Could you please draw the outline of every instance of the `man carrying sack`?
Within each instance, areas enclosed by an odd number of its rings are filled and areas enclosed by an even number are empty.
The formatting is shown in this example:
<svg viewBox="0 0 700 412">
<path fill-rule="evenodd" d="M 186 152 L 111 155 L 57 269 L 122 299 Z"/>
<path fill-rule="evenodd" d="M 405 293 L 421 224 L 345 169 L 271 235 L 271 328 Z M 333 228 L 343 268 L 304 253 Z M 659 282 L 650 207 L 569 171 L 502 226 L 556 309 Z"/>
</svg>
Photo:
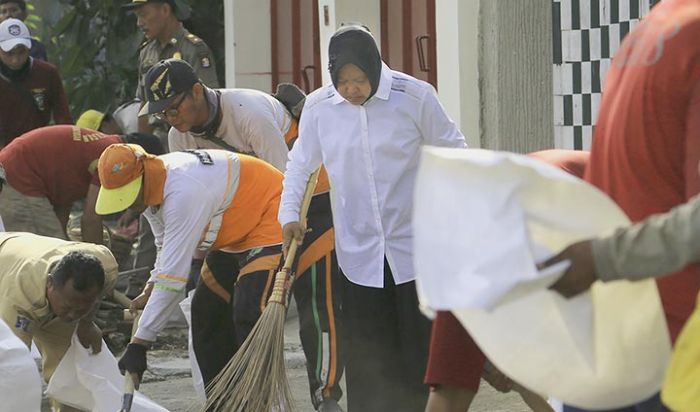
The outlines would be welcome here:
<svg viewBox="0 0 700 412">
<path fill-rule="evenodd" d="M 102 350 L 102 332 L 92 321 L 99 299 L 106 293 L 111 293 L 118 276 L 116 260 L 106 247 L 88 243 L 72 242 L 26 233 L 1 233 L 0 241 L 0 317 L 28 347 L 35 342 L 41 354 L 43 379 L 48 382 L 70 345 L 73 333 L 77 334 L 78 339 L 85 348 L 92 347 L 93 353 Z M 77 410 L 66 406 L 55 404 L 54 411 L 64 412 Z"/>
<path fill-rule="evenodd" d="M 193 253 L 197 250 L 225 252 L 209 255 L 202 269 L 199 283 L 192 301 L 192 330 L 194 351 L 206 386 L 226 364 L 249 333 L 265 306 L 281 256 L 281 229 L 275 218 L 280 199 L 282 174 L 266 163 L 253 157 L 217 150 L 200 150 L 172 153 L 158 157 L 146 154 L 138 145 L 118 144 L 109 147 L 100 158 L 98 169 L 102 184 L 96 206 L 97 214 L 110 214 L 129 208 L 132 212 L 143 213 L 151 226 L 160 250 L 145 293 L 149 297 L 138 328 L 119 364 L 121 369 L 133 374 L 137 385 L 146 367 L 146 351 L 184 296 Z"/>
</svg>

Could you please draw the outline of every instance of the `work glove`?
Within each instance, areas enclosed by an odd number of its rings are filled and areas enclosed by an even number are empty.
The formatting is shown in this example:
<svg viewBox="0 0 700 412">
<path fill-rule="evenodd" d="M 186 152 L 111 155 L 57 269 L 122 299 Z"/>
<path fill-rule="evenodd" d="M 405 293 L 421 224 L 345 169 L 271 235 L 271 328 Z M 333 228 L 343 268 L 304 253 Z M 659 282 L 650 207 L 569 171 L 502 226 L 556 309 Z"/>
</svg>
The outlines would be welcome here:
<svg viewBox="0 0 700 412">
<path fill-rule="evenodd" d="M 125 352 L 120 359 L 118 363 L 118 366 L 122 374 L 128 371 L 130 373 L 138 375 L 138 379 L 140 383 L 143 374 L 147 367 L 147 347 L 143 345 L 135 343 L 129 343 Z"/>
</svg>

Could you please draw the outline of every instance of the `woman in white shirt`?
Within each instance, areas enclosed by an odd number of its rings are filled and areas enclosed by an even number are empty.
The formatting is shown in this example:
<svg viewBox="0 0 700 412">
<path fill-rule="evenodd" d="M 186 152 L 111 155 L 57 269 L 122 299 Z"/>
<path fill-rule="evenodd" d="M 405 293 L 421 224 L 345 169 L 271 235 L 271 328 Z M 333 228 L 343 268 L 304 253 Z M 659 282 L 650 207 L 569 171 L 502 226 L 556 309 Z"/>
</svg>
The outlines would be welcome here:
<svg viewBox="0 0 700 412">
<path fill-rule="evenodd" d="M 333 82 L 308 95 L 301 120 L 299 138 L 289 155 L 279 216 L 284 231 L 285 247 L 293 238 L 300 240 L 303 234 L 298 219 L 302 194 L 309 175 L 323 163 L 328 171 L 332 188 L 332 205 L 338 261 L 345 276 L 343 288 L 343 308 L 349 341 L 346 371 L 349 411 L 424 411 L 428 391 L 422 382 L 426 364 L 431 323 L 419 312 L 414 280 L 415 276 L 412 260 L 412 197 L 421 146 L 426 144 L 449 147 L 466 147 L 464 137 L 447 115 L 429 84 L 391 69 L 382 62 L 374 38 L 363 26 L 351 25 L 342 28 L 331 38 L 329 49 L 329 68 Z"/>
</svg>

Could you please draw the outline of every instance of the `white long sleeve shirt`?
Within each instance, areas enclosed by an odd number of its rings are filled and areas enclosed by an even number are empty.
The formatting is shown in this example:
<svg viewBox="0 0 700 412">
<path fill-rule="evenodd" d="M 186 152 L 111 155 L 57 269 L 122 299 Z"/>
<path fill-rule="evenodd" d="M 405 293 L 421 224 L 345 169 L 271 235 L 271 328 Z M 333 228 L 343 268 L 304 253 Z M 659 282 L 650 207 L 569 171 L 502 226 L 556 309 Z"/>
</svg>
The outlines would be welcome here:
<svg viewBox="0 0 700 412">
<path fill-rule="evenodd" d="M 239 161 L 237 155 L 223 151 L 206 151 L 212 156 L 213 165 L 203 165 L 194 154 L 180 152 L 167 154 L 161 157 L 165 163 L 167 168 L 163 203 L 158 207 L 150 207 L 143 213 L 152 228 L 158 253 L 150 281 L 154 282 L 155 286 L 143 313 L 135 337 L 149 341 L 154 341 L 158 332 L 164 328 L 170 316 L 184 297 L 186 283 L 188 278 L 192 256 L 201 243 L 208 226 L 218 211 L 225 206 L 237 189 L 239 181 Z"/>
<path fill-rule="evenodd" d="M 252 155 L 271 164 L 280 171 L 284 172 L 287 160 L 288 148 L 284 138 L 292 122 L 291 116 L 282 103 L 270 95 L 261 91 L 249 89 L 221 89 L 221 98 L 222 122 L 214 135 L 241 153 Z M 183 133 L 171 127 L 168 137 L 169 148 L 171 152 L 180 151 L 188 149 L 229 149 L 219 145 L 216 141 L 207 139 L 196 135 L 190 132 Z"/>
<path fill-rule="evenodd" d="M 327 169 L 332 188 L 331 195 L 337 254 L 340 267 L 351 282 L 368 287 L 383 287 L 384 256 L 388 260 L 396 285 L 412 281 L 415 277 L 412 259 L 412 230 L 411 223 L 414 186 L 421 145 L 466 148 L 465 138 L 447 115 L 431 85 L 399 72 L 393 71 L 383 64 L 378 91 L 364 105 L 354 105 L 345 100 L 330 83 L 307 97 L 300 125 L 299 137 L 289 154 L 280 209 L 278 217 L 281 225 L 298 220 L 301 200 L 309 175 L 323 163 Z"/>
</svg>

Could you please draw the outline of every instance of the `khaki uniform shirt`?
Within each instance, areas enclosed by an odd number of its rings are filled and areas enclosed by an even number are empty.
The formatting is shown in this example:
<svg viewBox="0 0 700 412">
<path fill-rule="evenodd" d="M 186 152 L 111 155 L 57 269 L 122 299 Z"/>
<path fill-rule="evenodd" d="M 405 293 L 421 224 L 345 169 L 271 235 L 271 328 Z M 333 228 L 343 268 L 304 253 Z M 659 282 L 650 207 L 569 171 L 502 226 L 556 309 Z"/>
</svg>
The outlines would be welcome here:
<svg viewBox="0 0 700 412">
<path fill-rule="evenodd" d="M 144 101 L 145 97 L 144 81 L 146 73 L 153 65 L 162 60 L 173 58 L 181 59 L 186 61 L 190 64 L 201 81 L 210 88 L 219 88 L 213 55 L 211 50 L 203 40 L 187 31 L 181 24 L 180 27 L 175 33 L 168 44 L 162 47 L 157 39 L 152 39 L 144 43 L 139 56 L 139 68 L 138 66 L 139 79 L 136 95 L 139 100 Z"/>
<path fill-rule="evenodd" d="M 0 295 L 0 317 L 7 322 L 11 329 L 31 334 L 33 330 L 54 318 L 46 294 L 46 284 L 50 268 L 70 251 L 82 251 L 95 256 L 101 261 L 105 271 L 105 293 L 112 291 L 117 280 L 118 273 L 117 262 L 109 250 L 105 246 L 87 243 L 66 241 L 59 239 L 18 232 L 0 233 Z M 11 314 L 15 319 L 7 318 Z"/>
<path fill-rule="evenodd" d="M 683 205 L 678 206 L 667 213 L 654 215 L 643 221 L 632 226 L 618 229 L 608 236 L 593 240 L 591 244 L 595 267 L 600 279 L 606 281 L 621 279 L 633 280 L 654 277 L 659 277 L 676 271 L 691 263 L 700 261 L 700 196 L 696 196 Z"/>
</svg>

